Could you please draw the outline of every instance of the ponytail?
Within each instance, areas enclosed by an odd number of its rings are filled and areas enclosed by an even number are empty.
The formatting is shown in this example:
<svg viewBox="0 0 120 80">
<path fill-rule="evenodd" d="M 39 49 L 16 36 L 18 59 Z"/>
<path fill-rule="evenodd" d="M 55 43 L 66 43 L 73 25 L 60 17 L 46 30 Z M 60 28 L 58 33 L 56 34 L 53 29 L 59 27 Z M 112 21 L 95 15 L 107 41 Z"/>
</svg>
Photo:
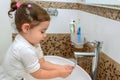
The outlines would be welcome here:
<svg viewBox="0 0 120 80">
<path fill-rule="evenodd" d="M 11 11 L 12 12 L 14 12 L 17 8 L 16 3 L 18 2 L 13 1 L 15 2 L 12 2 L 10 6 L 10 10 L 8 11 L 8 15 L 11 19 L 12 17 Z"/>
</svg>

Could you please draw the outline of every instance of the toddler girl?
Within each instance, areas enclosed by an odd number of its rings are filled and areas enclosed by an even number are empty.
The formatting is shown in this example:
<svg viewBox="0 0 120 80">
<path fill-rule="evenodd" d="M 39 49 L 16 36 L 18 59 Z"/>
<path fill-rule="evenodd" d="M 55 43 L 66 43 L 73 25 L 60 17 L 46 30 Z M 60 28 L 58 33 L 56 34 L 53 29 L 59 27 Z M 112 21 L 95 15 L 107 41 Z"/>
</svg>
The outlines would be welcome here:
<svg viewBox="0 0 120 80">
<path fill-rule="evenodd" d="M 11 12 L 17 11 L 15 13 L 15 19 L 16 29 L 18 30 L 18 34 L 15 38 L 15 39 L 11 45 L 6 55 L 5 59 L 3 63 L 4 68 L 7 74 L 13 79 L 10 80 L 25 80 L 50 79 L 58 77 L 65 78 L 69 75 L 70 75 L 74 67 L 69 65 L 63 65 L 65 66 L 54 64 L 44 60 L 43 51 L 42 51 L 40 46 L 40 42 L 43 41 L 46 36 L 46 33 L 45 33 L 48 28 L 50 21 L 50 17 L 46 11 L 42 8 L 36 4 L 31 2 L 25 2 L 21 4 L 22 3 L 16 2 L 12 2 L 11 4 L 11 8 L 8 13 L 8 14 L 11 18 Z"/>
</svg>

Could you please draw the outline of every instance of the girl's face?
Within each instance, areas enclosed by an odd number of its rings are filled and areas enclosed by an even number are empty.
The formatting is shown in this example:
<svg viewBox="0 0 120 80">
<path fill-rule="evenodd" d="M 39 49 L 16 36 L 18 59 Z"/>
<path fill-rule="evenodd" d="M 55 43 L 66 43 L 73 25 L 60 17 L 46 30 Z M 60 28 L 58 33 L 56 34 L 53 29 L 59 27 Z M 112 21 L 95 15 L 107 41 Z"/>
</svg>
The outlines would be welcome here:
<svg viewBox="0 0 120 80">
<path fill-rule="evenodd" d="M 33 27 L 35 28 L 30 29 L 28 34 L 29 40 L 29 42 L 33 45 L 35 45 L 39 43 L 43 40 L 44 40 L 45 36 L 46 38 L 46 33 L 45 33 L 48 27 L 50 22 L 48 21 L 46 21 L 39 24 L 40 25 Z"/>
</svg>

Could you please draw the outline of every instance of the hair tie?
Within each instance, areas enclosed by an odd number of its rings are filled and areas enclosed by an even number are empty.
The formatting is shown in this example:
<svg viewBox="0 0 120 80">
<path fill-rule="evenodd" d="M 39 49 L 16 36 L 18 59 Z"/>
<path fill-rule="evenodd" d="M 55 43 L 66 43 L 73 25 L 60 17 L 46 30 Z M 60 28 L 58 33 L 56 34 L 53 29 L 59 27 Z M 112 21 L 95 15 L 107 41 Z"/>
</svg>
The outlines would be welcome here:
<svg viewBox="0 0 120 80">
<path fill-rule="evenodd" d="M 18 9 L 21 5 L 18 1 L 16 4 L 16 5 Z"/>
<path fill-rule="evenodd" d="M 33 6 L 30 4 L 28 4 L 27 7 L 30 8 Z"/>
</svg>

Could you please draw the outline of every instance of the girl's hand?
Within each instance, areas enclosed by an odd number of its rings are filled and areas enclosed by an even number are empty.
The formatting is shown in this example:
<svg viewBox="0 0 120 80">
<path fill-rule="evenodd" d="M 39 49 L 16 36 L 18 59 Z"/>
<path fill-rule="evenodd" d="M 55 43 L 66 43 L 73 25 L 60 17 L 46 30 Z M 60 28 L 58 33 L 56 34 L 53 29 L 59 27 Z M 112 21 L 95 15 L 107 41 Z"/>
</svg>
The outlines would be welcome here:
<svg viewBox="0 0 120 80">
<path fill-rule="evenodd" d="M 59 68 L 60 76 L 60 77 L 65 78 L 71 74 L 74 68 L 75 67 L 68 65 L 63 66 L 60 70 Z"/>
<path fill-rule="evenodd" d="M 74 69 L 76 67 L 69 65 L 64 65 L 65 69 Z"/>
</svg>

